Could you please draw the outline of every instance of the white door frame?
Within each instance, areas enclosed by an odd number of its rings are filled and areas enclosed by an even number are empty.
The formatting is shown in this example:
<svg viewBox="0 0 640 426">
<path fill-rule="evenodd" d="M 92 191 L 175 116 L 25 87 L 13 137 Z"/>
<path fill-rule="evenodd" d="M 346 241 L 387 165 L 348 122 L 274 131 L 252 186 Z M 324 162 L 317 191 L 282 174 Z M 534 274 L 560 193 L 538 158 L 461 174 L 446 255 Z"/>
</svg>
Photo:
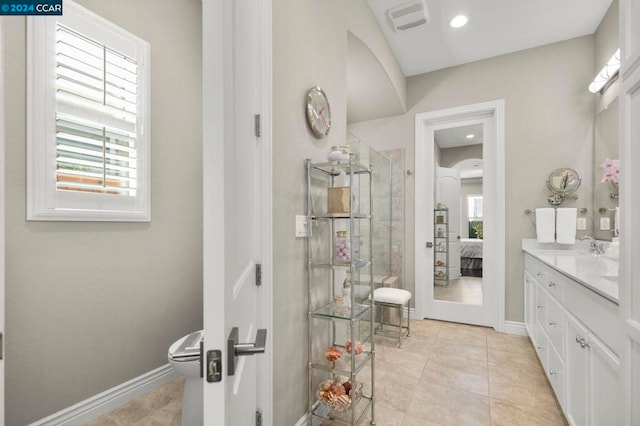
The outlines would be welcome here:
<svg viewBox="0 0 640 426">
<path fill-rule="evenodd" d="M 2 334 L 2 344 L 0 348 L 0 354 L 3 358 L 0 362 L 0 426 L 4 426 L 5 412 L 5 394 L 4 390 L 5 376 L 4 348 L 5 332 L 5 92 L 5 66 L 4 59 L 5 55 L 4 36 L 4 17 L 0 17 L 0 331 Z"/>
<path fill-rule="evenodd" d="M 494 275 L 490 278 L 494 286 L 494 300 L 485 301 L 492 311 L 490 323 L 497 331 L 504 331 L 505 298 L 505 160 L 505 110 L 504 99 L 416 114 L 415 121 L 415 288 L 416 311 L 421 319 L 428 316 L 427 309 L 429 294 L 425 284 L 434 266 L 425 264 L 429 254 L 425 243 L 432 241 L 433 225 L 418 218 L 427 218 L 432 216 L 432 200 L 427 200 L 418 194 L 432 193 L 434 170 L 433 154 L 434 150 L 433 127 L 446 122 L 468 120 L 482 115 L 491 116 L 495 129 L 496 137 L 495 144 L 485 144 L 483 159 L 486 169 L 491 169 L 494 184 L 484 185 L 483 192 L 495 200 L 495 205 L 490 206 L 491 212 L 487 214 L 487 228 L 492 229 L 495 237 L 488 247 L 485 243 L 484 252 L 496 254 L 489 261 Z"/>
<path fill-rule="evenodd" d="M 621 367 L 621 394 L 624 400 L 624 426 L 637 425 L 640 420 L 640 335 L 640 265 L 637 260 L 640 249 L 640 149 L 637 142 L 640 135 L 640 127 L 637 116 L 640 110 L 640 21 L 640 10 L 636 0 L 621 0 L 619 13 L 622 60 L 620 72 L 621 81 L 619 126 L 620 132 L 619 146 L 620 170 L 620 244 L 621 242 L 619 280 L 620 326 L 624 333 L 624 344 L 620 355 Z"/>
<path fill-rule="evenodd" d="M 205 325 L 205 351 L 216 349 L 223 351 L 223 380 L 218 383 L 208 383 L 203 379 L 205 413 L 224 417 L 227 370 L 225 351 L 226 345 L 224 299 L 225 286 L 224 233 L 224 166 L 223 145 L 233 119 L 230 115 L 232 99 L 225 98 L 225 74 L 232 49 L 228 26 L 230 9 L 227 5 L 230 0 L 203 0 L 203 59 L 203 273 L 203 321 Z M 272 0 L 259 0 L 256 6 L 260 8 L 263 56 L 255 60 L 261 62 L 262 74 L 260 78 L 263 89 L 261 112 L 262 132 L 260 149 L 261 167 L 261 220 L 260 251 L 262 270 L 262 284 L 259 290 L 259 298 L 263 302 L 259 307 L 258 316 L 260 327 L 268 329 L 265 353 L 257 356 L 259 406 L 262 411 L 264 425 L 271 426 L 273 419 L 273 406 L 272 389 L 273 377 L 272 264 L 272 132 L 271 124 L 272 86 L 271 68 L 272 48 Z M 212 300 L 218 309 L 206 308 Z M 206 324 L 220 324 L 220 327 L 206 327 Z"/>
</svg>

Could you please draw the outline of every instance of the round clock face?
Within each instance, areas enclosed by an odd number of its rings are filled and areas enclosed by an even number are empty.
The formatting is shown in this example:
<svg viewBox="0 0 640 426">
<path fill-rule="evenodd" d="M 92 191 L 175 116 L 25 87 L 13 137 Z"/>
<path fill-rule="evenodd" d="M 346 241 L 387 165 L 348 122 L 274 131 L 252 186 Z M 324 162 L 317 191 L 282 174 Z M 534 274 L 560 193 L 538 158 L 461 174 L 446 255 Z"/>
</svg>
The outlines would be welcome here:
<svg viewBox="0 0 640 426">
<path fill-rule="evenodd" d="M 331 116 L 329 103 L 325 93 L 320 87 L 314 87 L 307 93 L 307 120 L 312 131 L 316 137 L 321 138 L 325 136 L 329 133 L 331 126 Z"/>
</svg>

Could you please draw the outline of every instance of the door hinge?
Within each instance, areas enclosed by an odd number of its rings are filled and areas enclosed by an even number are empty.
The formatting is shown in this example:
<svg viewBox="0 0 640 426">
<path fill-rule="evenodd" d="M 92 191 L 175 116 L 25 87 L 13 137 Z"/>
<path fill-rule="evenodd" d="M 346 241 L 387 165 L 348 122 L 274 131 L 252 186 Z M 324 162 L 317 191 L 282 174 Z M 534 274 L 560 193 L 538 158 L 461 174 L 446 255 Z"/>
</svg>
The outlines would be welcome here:
<svg viewBox="0 0 640 426">
<path fill-rule="evenodd" d="M 260 138 L 262 133 L 261 126 L 261 115 L 259 114 L 255 114 L 254 117 L 254 122 L 255 136 L 259 138 L 259 136 Z"/>
<path fill-rule="evenodd" d="M 262 284 L 262 279 L 261 264 L 256 264 L 256 276 L 255 278 L 256 286 L 261 286 Z"/>
<path fill-rule="evenodd" d="M 256 410 L 256 426 L 262 426 L 262 413 L 260 409 Z"/>
</svg>

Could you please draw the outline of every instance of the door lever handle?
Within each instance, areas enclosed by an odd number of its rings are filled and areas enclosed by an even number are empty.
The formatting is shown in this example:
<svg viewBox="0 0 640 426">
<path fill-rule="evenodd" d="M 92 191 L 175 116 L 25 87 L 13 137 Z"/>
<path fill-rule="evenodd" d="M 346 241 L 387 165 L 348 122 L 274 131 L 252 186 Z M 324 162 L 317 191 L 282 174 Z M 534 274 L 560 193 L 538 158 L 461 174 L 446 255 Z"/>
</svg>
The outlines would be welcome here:
<svg viewBox="0 0 640 426">
<path fill-rule="evenodd" d="M 267 331 L 266 329 L 259 329 L 256 335 L 256 339 L 254 343 L 238 343 L 239 330 L 238 327 L 233 327 L 227 341 L 227 354 L 228 366 L 227 371 L 229 376 L 234 375 L 238 356 L 247 356 L 266 352 L 265 351 Z"/>
<path fill-rule="evenodd" d="M 256 340 L 254 343 L 237 343 L 234 345 L 235 349 L 235 356 L 241 356 L 252 355 L 265 352 L 267 329 L 257 329 Z"/>
</svg>

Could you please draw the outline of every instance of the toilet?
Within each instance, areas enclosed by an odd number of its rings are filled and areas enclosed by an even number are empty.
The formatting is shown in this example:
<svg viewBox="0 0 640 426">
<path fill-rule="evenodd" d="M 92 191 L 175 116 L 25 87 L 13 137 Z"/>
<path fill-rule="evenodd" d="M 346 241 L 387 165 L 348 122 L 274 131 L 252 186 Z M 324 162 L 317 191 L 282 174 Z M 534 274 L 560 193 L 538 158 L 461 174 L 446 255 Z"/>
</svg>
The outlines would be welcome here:
<svg viewBox="0 0 640 426">
<path fill-rule="evenodd" d="M 203 390 L 202 379 L 200 376 L 200 343 L 203 337 L 203 333 L 201 329 L 179 339 L 171 345 L 168 351 L 168 361 L 177 373 L 186 378 L 185 381 L 182 408 L 182 426 L 202 426 L 203 422 Z"/>
</svg>

